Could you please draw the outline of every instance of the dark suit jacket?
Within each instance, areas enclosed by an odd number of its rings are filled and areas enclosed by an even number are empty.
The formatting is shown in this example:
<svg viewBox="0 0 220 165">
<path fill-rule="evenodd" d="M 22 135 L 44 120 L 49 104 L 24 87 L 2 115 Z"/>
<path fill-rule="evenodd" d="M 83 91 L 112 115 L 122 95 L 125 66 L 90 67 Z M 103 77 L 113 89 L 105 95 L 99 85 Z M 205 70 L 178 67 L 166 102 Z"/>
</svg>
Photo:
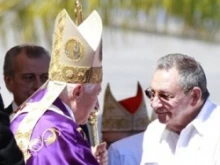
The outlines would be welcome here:
<svg viewBox="0 0 220 165">
<path fill-rule="evenodd" d="M 13 134 L 10 129 L 9 127 L 10 121 L 9 123 L 9 118 L 7 114 L 3 112 L 4 106 L 3 101 L 0 94 L 0 165 L 23 165 L 25 164 L 23 158 L 22 152 L 19 149 L 14 138 Z"/>
<path fill-rule="evenodd" d="M 9 117 L 12 113 L 13 112 L 12 103 L 8 106 L 8 107 L 4 109 L 4 111 L 7 115 L 8 114 Z"/>
</svg>

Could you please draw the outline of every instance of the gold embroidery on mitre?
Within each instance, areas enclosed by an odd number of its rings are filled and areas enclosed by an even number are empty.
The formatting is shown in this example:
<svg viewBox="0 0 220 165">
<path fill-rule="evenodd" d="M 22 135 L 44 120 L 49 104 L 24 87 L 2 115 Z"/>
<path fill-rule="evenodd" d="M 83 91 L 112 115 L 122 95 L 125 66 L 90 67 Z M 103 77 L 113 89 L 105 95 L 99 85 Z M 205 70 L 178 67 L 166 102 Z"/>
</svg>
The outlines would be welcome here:
<svg viewBox="0 0 220 165">
<path fill-rule="evenodd" d="M 132 124 L 130 120 L 129 119 L 121 118 L 108 118 L 110 119 L 105 119 L 102 124 L 103 128 L 108 128 L 114 131 L 117 130 L 127 130 L 132 127 Z"/>
<path fill-rule="evenodd" d="M 65 45 L 65 53 L 68 58 L 69 59 L 74 62 L 78 62 L 83 58 L 84 54 L 84 48 L 82 44 L 76 39 L 73 38 L 73 39 L 68 40 Z"/>
<path fill-rule="evenodd" d="M 69 83 L 97 83 L 102 81 L 102 67 L 95 67 L 91 68 L 87 67 L 73 67 L 69 66 L 59 65 L 59 69 L 53 71 L 53 72 L 50 77 L 51 77 L 52 80 L 63 81 Z"/>
<path fill-rule="evenodd" d="M 139 83 L 138 84 L 138 88 L 136 96 L 128 98 L 126 99 L 132 99 L 141 98 L 141 100 L 135 113 L 132 114 L 116 100 L 112 94 L 110 89 L 110 85 L 108 83 L 105 93 L 104 100 L 104 104 L 102 120 L 102 132 L 115 131 L 141 131 L 145 130 L 149 122 L 149 120 L 145 103 L 143 95 L 142 89 Z"/>
<path fill-rule="evenodd" d="M 61 81 L 69 83 L 101 83 L 102 81 L 102 67 L 100 66 L 92 66 L 93 61 L 91 61 L 91 66 L 83 66 L 82 65 L 84 65 L 83 58 L 87 58 L 85 53 L 87 49 L 83 43 L 80 38 L 72 37 L 66 41 L 65 40 L 64 34 L 65 26 L 67 26 L 69 21 L 70 21 L 69 17 L 66 11 L 62 9 L 61 13 L 57 19 L 54 34 L 52 50 L 51 61 L 49 71 L 49 80 L 54 81 Z M 71 61 L 72 62 L 80 64 L 78 65 L 72 66 L 71 64 L 64 60 L 63 64 L 60 60 L 64 53 L 66 59 Z M 94 51 L 94 53 L 94 59 L 96 56 Z M 101 61 L 102 57 L 98 57 Z M 96 50 L 99 51 L 99 48 Z"/>
</svg>

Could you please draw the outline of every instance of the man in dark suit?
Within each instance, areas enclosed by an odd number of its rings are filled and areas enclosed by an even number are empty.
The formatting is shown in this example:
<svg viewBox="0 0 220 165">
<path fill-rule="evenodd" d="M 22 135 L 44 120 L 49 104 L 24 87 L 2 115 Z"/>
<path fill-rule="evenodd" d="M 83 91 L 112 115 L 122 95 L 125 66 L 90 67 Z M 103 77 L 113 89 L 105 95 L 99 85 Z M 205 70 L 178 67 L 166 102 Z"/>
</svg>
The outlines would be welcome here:
<svg viewBox="0 0 220 165">
<path fill-rule="evenodd" d="M 24 165 L 24 162 L 22 153 L 19 149 L 17 145 L 13 135 L 9 127 L 9 119 L 7 115 L 2 110 L 4 107 L 3 101 L 1 95 L 0 93 L 0 96 L 0 135 L 0 165 Z"/>
<path fill-rule="evenodd" d="M 5 109 L 5 111 L 8 115 L 12 115 L 13 111 L 15 111 L 19 105 L 20 105 L 38 89 L 48 78 L 48 71 L 50 58 L 49 54 L 43 47 L 35 45 L 23 44 L 25 45 L 18 45 L 13 47 L 9 50 L 7 52 L 5 56 L 4 66 L 3 69 L 4 75 L 4 79 L 7 89 L 12 93 L 14 101 Z"/>
</svg>

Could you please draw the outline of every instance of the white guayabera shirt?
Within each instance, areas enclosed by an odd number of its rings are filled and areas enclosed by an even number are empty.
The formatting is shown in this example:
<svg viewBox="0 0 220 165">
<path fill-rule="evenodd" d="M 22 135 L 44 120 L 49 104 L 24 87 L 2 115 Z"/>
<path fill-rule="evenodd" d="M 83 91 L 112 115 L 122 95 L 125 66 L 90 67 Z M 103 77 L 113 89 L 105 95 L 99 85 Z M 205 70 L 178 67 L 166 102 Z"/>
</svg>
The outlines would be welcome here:
<svg viewBox="0 0 220 165">
<path fill-rule="evenodd" d="M 164 124 L 158 123 L 160 121 L 156 120 L 150 124 L 144 134 L 143 151 L 141 165 L 216 165 L 220 165 L 220 107 L 212 103 L 208 99 L 204 105 L 198 116 L 181 131 L 180 136 L 166 129 Z"/>
</svg>

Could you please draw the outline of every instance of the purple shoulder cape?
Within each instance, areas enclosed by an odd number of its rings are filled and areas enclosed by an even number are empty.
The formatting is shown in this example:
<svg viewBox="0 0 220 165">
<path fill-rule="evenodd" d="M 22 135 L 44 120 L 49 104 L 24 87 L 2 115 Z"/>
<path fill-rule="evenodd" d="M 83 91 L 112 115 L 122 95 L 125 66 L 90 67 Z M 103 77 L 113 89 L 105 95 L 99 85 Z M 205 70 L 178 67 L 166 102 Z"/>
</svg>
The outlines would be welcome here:
<svg viewBox="0 0 220 165">
<path fill-rule="evenodd" d="M 51 110 L 47 110 L 43 116 L 39 120 L 35 126 L 32 133 L 31 140 L 29 144 L 29 150 L 32 156 L 27 160 L 26 164 L 29 165 L 90 165 L 98 165 L 98 163 L 94 157 L 91 152 L 90 146 L 86 140 L 82 137 L 78 130 L 78 125 L 70 118 L 66 116 L 70 116 L 69 115 L 67 110 L 61 101 L 58 98 L 53 104 L 60 109 L 65 115 L 60 114 Z M 14 134 L 19 124 L 23 119 L 27 113 L 21 113 L 11 124 L 11 129 Z M 36 101 L 41 99 L 42 93 L 35 95 L 36 97 L 31 101 Z"/>
</svg>

